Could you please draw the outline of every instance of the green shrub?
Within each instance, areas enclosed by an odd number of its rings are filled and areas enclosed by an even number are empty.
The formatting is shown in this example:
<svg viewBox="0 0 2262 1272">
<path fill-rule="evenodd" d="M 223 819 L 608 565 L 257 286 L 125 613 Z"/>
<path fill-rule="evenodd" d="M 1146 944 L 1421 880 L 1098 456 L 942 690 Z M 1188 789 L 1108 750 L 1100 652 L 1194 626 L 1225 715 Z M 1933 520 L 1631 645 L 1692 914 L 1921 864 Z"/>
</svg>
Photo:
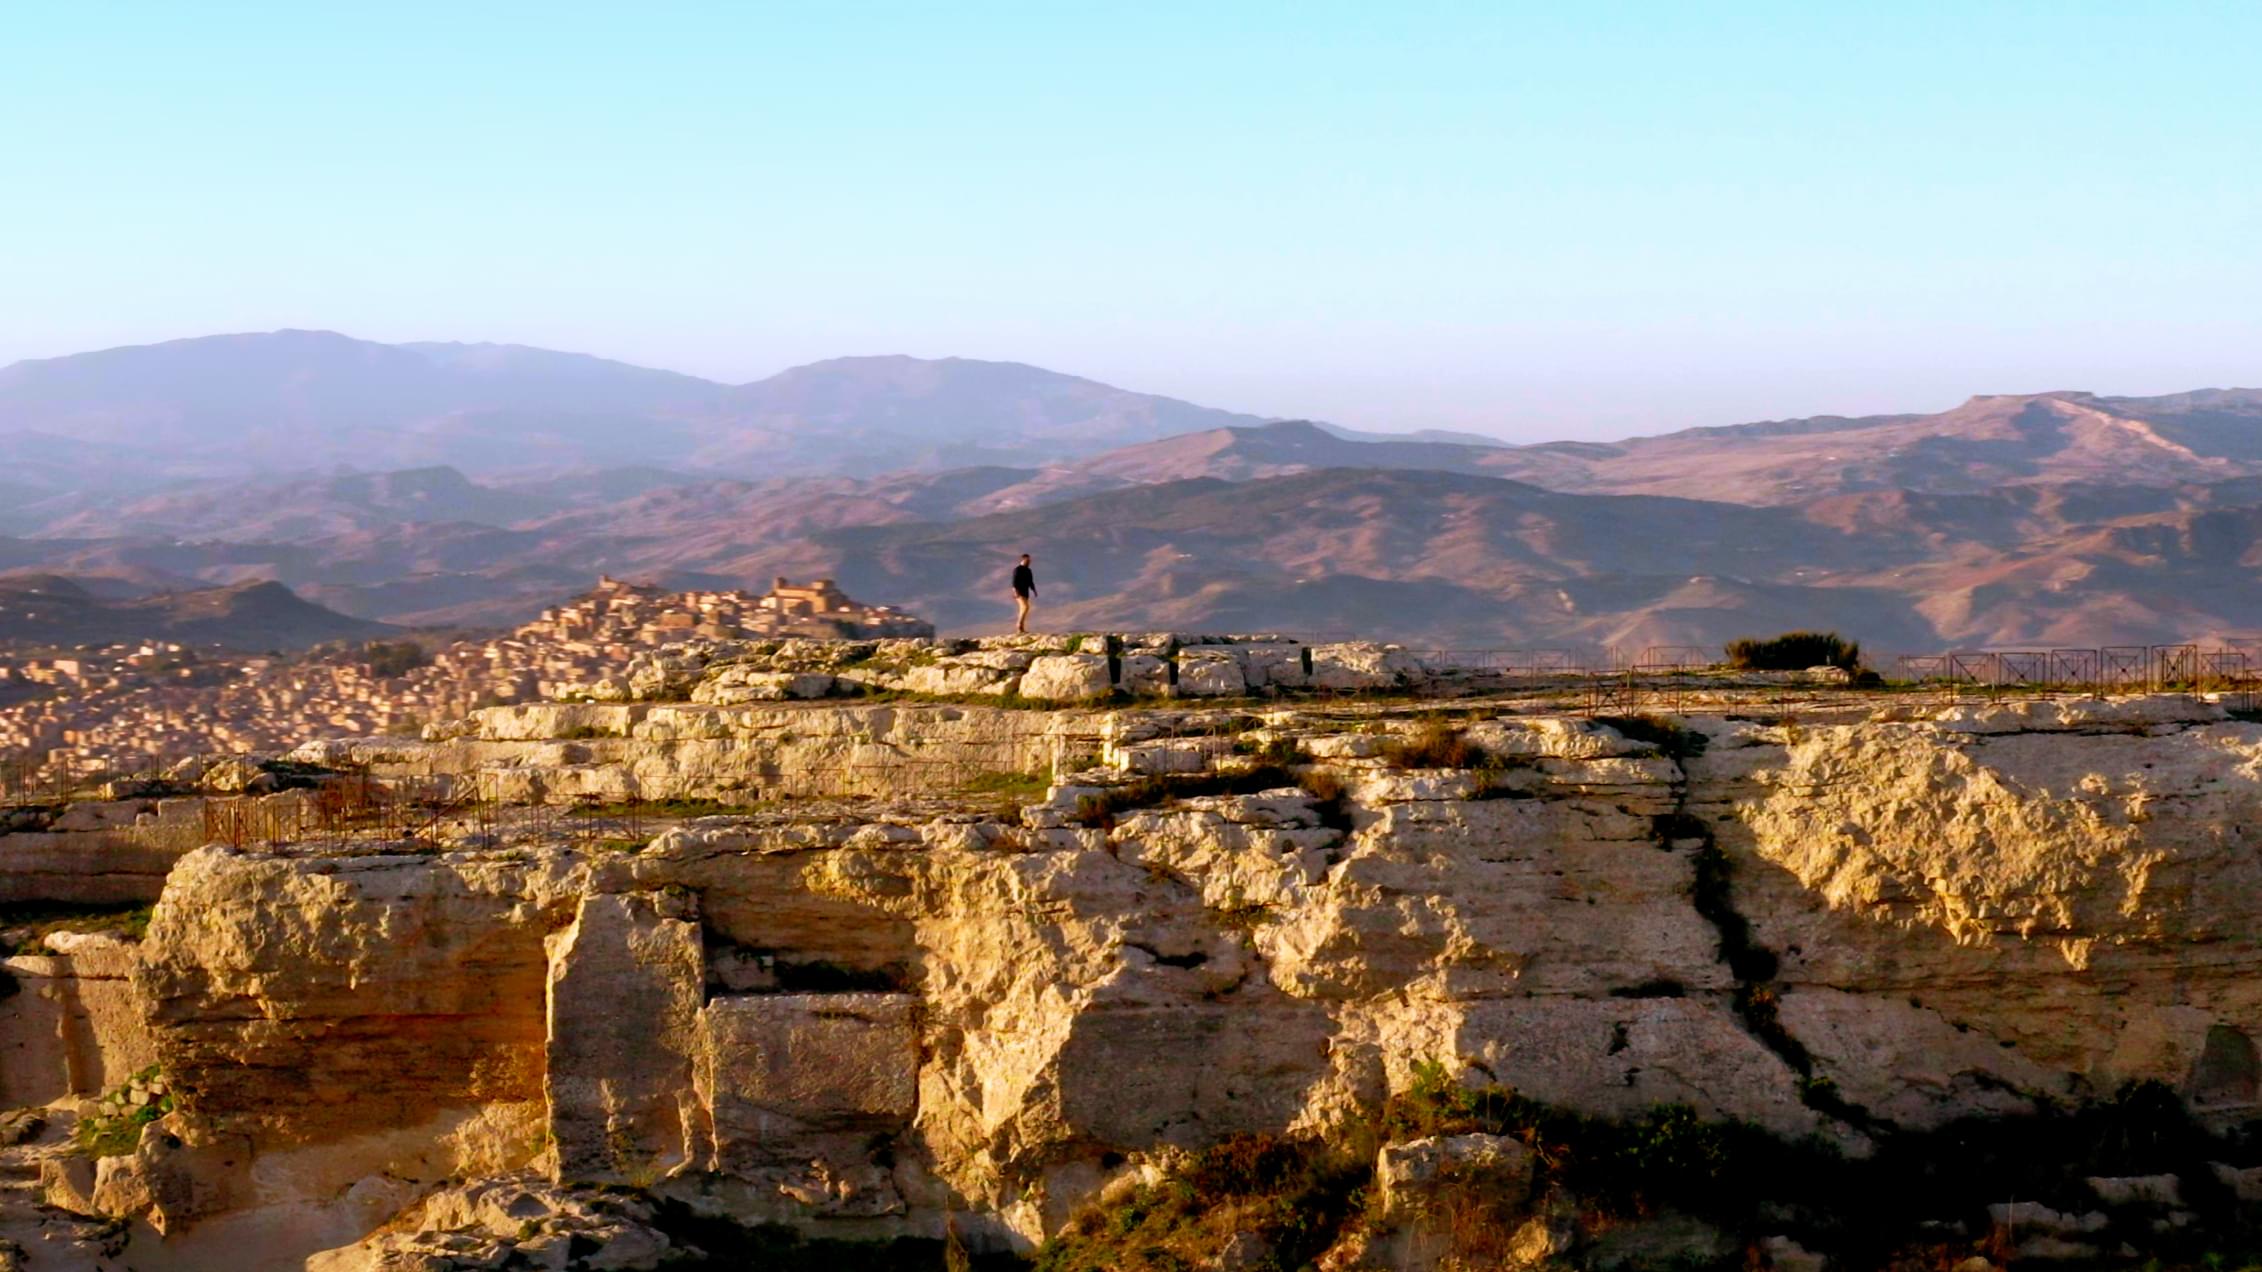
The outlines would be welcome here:
<svg viewBox="0 0 2262 1272">
<path fill-rule="evenodd" d="M 1850 642 L 1833 632 L 1791 631 L 1769 638 L 1747 637 L 1729 641 L 1724 650 L 1730 667 L 1745 670 L 1798 670 L 1825 665 L 1839 667 L 1853 673 L 1860 668 L 1861 656 L 1859 643 Z"/>
<path fill-rule="evenodd" d="M 404 675 L 410 671 L 430 664 L 431 658 L 428 652 L 414 641 L 389 641 L 378 640 L 367 642 L 362 648 L 362 658 L 373 675 L 389 679 Z"/>
<path fill-rule="evenodd" d="M 172 1111 L 174 1103 L 170 1093 L 155 1097 L 149 1104 L 137 1106 L 122 1103 L 125 1094 L 133 1085 L 147 1083 L 158 1076 L 159 1068 L 153 1064 L 136 1075 L 99 1106 L 117 1111 L 83 1115 L 73 1130 L 73 1145 L 87 1156 L 96 1158 L 132 1154 L 139 1145 L 142 1128 Z"/>
<path fill-rule="evenodd" d="M 147 904 L 97 905 L 51 902 L 18 902 L 0 904 L 0 955 L 41 951 L 45 937 L 52 933 L 106 933 L 128 941 L 141 941 L 152 917 L 153 907 Z"/>
</svg>

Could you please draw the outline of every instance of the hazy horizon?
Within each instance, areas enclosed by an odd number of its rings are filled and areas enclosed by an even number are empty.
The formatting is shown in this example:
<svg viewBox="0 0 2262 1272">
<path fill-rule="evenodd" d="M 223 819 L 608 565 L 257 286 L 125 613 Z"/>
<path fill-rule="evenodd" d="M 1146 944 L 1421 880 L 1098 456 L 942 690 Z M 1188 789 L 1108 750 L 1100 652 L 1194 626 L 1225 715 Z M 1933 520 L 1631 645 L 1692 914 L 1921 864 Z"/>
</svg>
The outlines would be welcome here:
<svg viewBox="0 0 2262 1272">
<path fill-rule="evenodd" d="M 1577 14 L 1540 7 L 1393 11 L 1158 6 L 1130 16 L 1005 9 L 461 11 L 417 3 L 357 14 L 255 5 L 214 13 L 138 5 L 19 14 L 0 65 L 19 198 L 0 207 L 1 362 L 224 332 L 318 327 L 379 341 L 462 340 L 570 350 L 737 383 L 824 358 L 883 352 L 1021 362 L 1212 406 L 1384 431 L 1447 428 L 1517 440 L 1604 439 L 1764 419 L 1942 410 L 1976 394 L 2082 389 L 2129 397 L 2262 382 L 2262 198 L 2251 168 L 2262 94 L 2245 65 L 2262 10 L 2206 3 L 2120 14 L 2032 4 L 1822 14 L 1784 3 L 1710 11 L 1654 4 Z"/>
<path fill-rule="evenodd" d="M 1618 441 L 1680 430 L 1816 417 L 1938 413 L 1982 396 L 2022 396 L 2060 392 L 2093 392 L 2099 396 L 2127 398 L 2158 396 L 2212 389 L 2253 389 L 2262 386 L 2260 379 L 2256 384 L 2191 384 L 2129 392 L 2117 386 L 2069 385 L 2013 390 L 1977 388 L 1946 401 L 1890 406 L 1864 411 L 1821 410 L 1795 415 L 1758 415 L 1730 420 L 1694 420 L 1637 433 L 1613 433 L 1558 437 L 1506 437 L 1519 445 L 1566 440 Z M 142 347 L 217 337 L 273 335 L 288 331 L 312 332 L 389 345 L 450 344 L 537 348 L 550 352 L 595 358 L 641 368 L 694 376 L 728 387 L 755 382 L 813 362 L 792 363 L 749 376 L 717 377 L 679 366 L 640 362 L 593 349 L 552 349 L 511 341 L 418 337 L 373 341 L 371 337 L 334 327 L 313 327 L 251 332 L 209 332 L 110 348 Z M 1303 420 L 1382 433 L 1413 433 L 1438 430 L 1486 433 L 1482 428 L 1457 429 L 1442 425 L 1361 425 L 1323 415 L 1293 415 L 1267 410 L 1262 403 L 1216 402 L 1180 398 L 1196 406 L 1286 421 Z M 864 358 L 912 357 L 933 360 L 962 360 L 1037 365 L 1015 358 L 970 359 L 958 354 L 906 354 L 899 351 L 871 351 L 837 354 L 813 360 L 817 363 Z M 1111 383 L 1069 367 L 1040 367 L 1047 371 L 1108 383 L 1109 387 L 1176 398 L 1181 396 L 1135 384 Z M 0 364 L 0 371 L 18 362 L 34 362 L 99 350 L 76 350 L 61 355 L 37 355 Z"/>
</svg>

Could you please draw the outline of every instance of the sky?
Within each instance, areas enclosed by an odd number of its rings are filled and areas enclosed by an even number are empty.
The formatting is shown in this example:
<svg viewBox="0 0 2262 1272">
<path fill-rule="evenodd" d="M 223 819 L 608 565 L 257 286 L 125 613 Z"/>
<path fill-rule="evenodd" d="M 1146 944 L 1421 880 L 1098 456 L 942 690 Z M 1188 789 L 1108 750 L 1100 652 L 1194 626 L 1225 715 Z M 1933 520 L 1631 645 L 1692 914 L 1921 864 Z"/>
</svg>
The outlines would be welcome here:
<svg viewBox="0 0 2262 1272">
<path fill-rule="evenodd" d="M 1221 407 L 1380 429 L 1453 428 L 1517 439 L 1602 438 L 1753 419 L 1945 409 L 1973 393 L 2077 389 L 2136 394 L 2262 381 L 2262 9 L 2255 3 L 1369 3 L 485 4 L 14 3 L 0 7 L 0 361 L 219 332 L 312 326 L 379 340 L 496 340 L 580 351 L 737 382 L 831 355 L 883 353 L 1013 359 Z"/>
</svg>

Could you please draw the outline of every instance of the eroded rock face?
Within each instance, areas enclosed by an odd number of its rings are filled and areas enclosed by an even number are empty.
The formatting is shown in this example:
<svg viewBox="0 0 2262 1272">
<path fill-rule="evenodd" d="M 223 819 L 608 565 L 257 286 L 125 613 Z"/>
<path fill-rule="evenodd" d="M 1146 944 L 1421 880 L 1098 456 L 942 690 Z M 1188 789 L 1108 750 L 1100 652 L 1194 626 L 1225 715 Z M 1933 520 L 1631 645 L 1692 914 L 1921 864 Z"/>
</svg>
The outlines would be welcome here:
<svg viewBox="0 0 2262 1272">
<path fill-rule="evenodd" d="M 575 862 L 551 855 L 242 853 L 209 847 L 182 860 L 157 908 L 135 977 L 161 1061 L 184 1105 L 218 1111 L 222 1122 L 264 1148 L 330 1140 L 423 1123 L 436 1107 L 541 1101 L 546 1050 L 544 939 L 569 923 L 582 892 Z"/>
<path fill-rule="evenodd" d="M 1073 782 L 1020 818 L 891 806 L 695 820 L 634 851 L 561 843 L 441 853 L 199 850 L 174 871 L 131 980 L 181 1109 L 161 1125 L 191 1146 L 240 1144 L 330 1198 L 373 1176 L 423 1181 L 535 1171 L 559 1185 L 624 1184 L 709 1212 L 853 1235 L 940 1234 L 947 1217 L 975 1241 L 1024 1245 L 1052 1231 L 1131 1159 L 1254 1131 L 1356 1137 L 1421 1065 L 1595 1114 L 1629 1114 L 1668 1101 L 1795 1135 L 1859 1136 L 2096 1094 L 2135 1078 L 2169 1081 L 2206 1111 L 2247 1112 L 2261 1099 L 2262 933 L 2254 835 L 2262 835 L 2262 729 L 2157 704 L 2137 710 L 1961 711 L 1944 720 L 1808 727 L 1697 719 L 1673 747 L 1579 720 L 1507 718 L 1469 729 L 1500 761 L 1484 772 L 1390 770 L 1368 734 L 1282 716 L 1264 726 L 1324 756 L 1346 791 L 1334 806 L 1295 788 L 1169 801 L 1080 825 Z M 510 709 L 448 747 L 614 747 L 592 770 L 766 729 L 900 741 L 993 727 L 955 707 L 735 708 L 728 714 L 641 703 Z M 1128 774 L 1225 761 L 1232 748 L 1101 713 L 1016 712 L 1015 737 L 1035 748 L 1073 736 Z M 345 1260 L 414 1247 L 408 1219 Z M 560 731 L 603 728 L 626 736 L 561 741 Z"/>
<path fill-rule="evenodd" d="M 2252 1109 L 2260 1098 L 2252 1039 L 2262 1021 L 2262 932 L 2249 919 L 2262 851 L 2262 727 L 2217 721 L 2207 705 L 2172 699 L 2123 704 L 2022 704 L 1953 710 L 1943 721 L 1726 731 L 1690 767 L 1689 810 L 1711 826 L 1734 863 L 1736 906 L 1752 920 L 1754 939 L 1780 957 L 1784 1018 L 1843 1088 L 1864 1091 L 1897 1121 L 1920 1124 L 2002 1105 L 2007 1093 L 2065 1094 L 2068 1082 L 2102 1091 L 2136 1078 L 2166 1081 L 2220 1111 Z"/>
</svg>

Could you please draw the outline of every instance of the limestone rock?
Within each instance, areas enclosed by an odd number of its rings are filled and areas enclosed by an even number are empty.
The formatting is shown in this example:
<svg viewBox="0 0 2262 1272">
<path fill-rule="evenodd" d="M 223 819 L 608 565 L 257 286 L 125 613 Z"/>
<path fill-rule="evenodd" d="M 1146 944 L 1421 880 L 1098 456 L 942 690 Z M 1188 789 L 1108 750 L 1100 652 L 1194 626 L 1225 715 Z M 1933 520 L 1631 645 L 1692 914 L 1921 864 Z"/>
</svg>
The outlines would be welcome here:
<svg viewBox="0 0 2262 1272">
<path fill-rule="evenodd" d="M 1308 681 L 1314 689 L 1339 692 L 1399 688 L 1410 684 L 1423 669 L 1419 659 L 1396 647 L 1357 642 L 1311 646 L 1311 670 Z"/>
<path fill-rule="evenodd" d="M 651 1203 L 619 1192 L 562 1187 L 528 1175 L 463 1183 L 433 1193 L 354 1245 L 313 1254 L 305 1263 L 308 1272 L 465 1272 L 506 1267 L 581 1272 L 639 1272 L 699 1258 L 700 1252 L 678 1244 L 658 1228 Z"/>
<path fill-rule="evenodd" d="M 1502 1252 L 1505 1266 L 1513 1272 L 1544 1272 L 1561 1266 L 1560 1260 L 1574 1249 L 1578 1237 L 1576 1225 L 1567 1216 L 1548 1213 L 1533 1216 L 1515 1228 Z"/>
<path fill-rule="evenodd" d="M 834 691 L 837 681 L 836 676 L 818 672 L 759 671 L 738 667 L 728 667 L 702 681 L 691 693 L 691 701 L 724 705 L 751 702 L 816 699 L 826 697 Z"/>
<path fill-rule="evenodd" d="M 1531 1188 L 1532 1164 L 1530 1150 L 1519 1141 L 1501 1136 L 1474 1133 L 1431 1137 L 1384 1145 L 1379 1151 L 1375 1168 L 1376 1189 L 1385 1212 L 1396 1217 L 1419 1215 L 1435 1209 L 1445 1197 L 1466 1190 L 1507 1205 L 1518 1205 Z"/>
<path fill-rule="evenodd" d="M 895 687 L 917 693 L 944 695 L 1001 695 L 1019 688 L 1024 673 L 1039 656 L 1026 649 L 990 649 L 943 657 L 931 663 L 913 666 L 902 672 Z"/>
<path fill-rule="evenodd" d="M 0 1114 L 0 1147 L 19 1145 L 39 1135 L 47 1125 L 45 1117 L 37 1109 L 19 1108 Z"/>
<path fill-rule="evenodd" d="M 1178 694 L 1189 697 L 1238 697 L 1249 691 L 1240 661 L 1228 650 L 1193 647 L 1181 651 L 1178 658 L 1178 671 L 1175 687 Z"/>
<path fill-rule="evenodd" d="M 330 1205 L 361 1180 L 388 1176 L 418 1190 L 522 1169 L 643 1186 L 687 1207 L 836 1233 L 931 1236 L 946 1220 L 1001 1246 L 1038 1241 L 1105 1186 L 1172 1154 L 1239 1134 L 1350 1136 L 1430 1064 L 1591 1115 L 1637 1115 L 1664 1101 L 1798 1135 L 1849 1135 L 1805 1103 L 1790 1049 L 1737 1008 L 1764 978 L 1779 1027 L 1868 1119 L 1917 1128 L 2163 1080 L 2212 1117 L 2262 1107 L 2261 729 L 2174 703 L 1959 708 L 1954 718 L 1829 723 L 1690 720 L 1702 753 L 1571 718 L 1515 715 L 1468 726 L 1503 772 L 1392 771 L 1365 744 L 1410 715 L 1387 703 L 1274 703 L 1256 720 L 1223 708 L 1010 710 L 968 703 L 543 704 L 486 710 L 445 741 L 344 744 L 323 754 L 562 798 L 611 790 L 658 798 L 828 796 L 678 824 L 633 853 L 544 831 L 532 815 L 471 846 L 203 848 L 179 858 L 140 946 L 16 957 L 17 1011 L 97 984 L 126 991 L 181 1106 L 166 1124 L 187 1145 L 248 1142 L 257 1198 Z M 1300 790 L 1197 797 L 1161 782 L 1104 828 L 1076 824 L 1076 798 L 1229 746 L 1236 735 L 1301 742 L 1347 787 L 1324 808 Z M 928 796 L 967 773 L 1061 773 L 1051 796 L 1005 821 L 973 799 L 841 802 L 841 795 Z M 926 645 L 886 675 L 977 665 L 992 685 L 1069 654 L 1060 641 L 973 652 Z M 1662 1221 L 1599 1237 L 1620 1263 L 1712 1248 L 1712 1234 Z M 478 1257 L 508 1257 L 478 1226 L 404 1217 L 381 1240 L 455 1232 Z M 1362 659 L 1378 685 L 1419 665 L 1364 647 L 1312 658 L 1315 680 Z M 60 1050 L 0 1049 L 0 1084 L 67 1071 Z M 2154 1185 L 2109 1180 L 2098 1201 L 2150 1223 Z M 156 1179 L 112 1166 L 107 1193 L 158 1206 Z M 853 676 L 798 650 L 754 670 Z M 125 1031 L 96 1029 L 84 1062 L 107 1067 Z M 2035 1239 L 2095 1244 L 2079 1214 Z M 57 1167 L 56 1191 L 81 1198 L 102 1182 Z M 1729 932 L 1753 946 L 1732 970 L 1721 954 Z M 15 1017 L 45 1040 L 62 1016 Z"/>
<path fill-rule="evenodd" d="M 2177 1207 L 2182 1204 L 2181 1181 L 2174 1173 L 2142 1176 L 2106 1177 L 2090 1177 L 2086 1182 L 2101 1203 L 2114 1207 L 2139 1206 L 2161 1208 Z"/>
<path fill-rule="evenodd" d="M 1019 692 L 1025 698 L 1049 701 L 1081 701 L 1104 697 L 1113 690 L 1108 659 L 1102 655 L 1074 653 L 1039 656 L 1032 660 L 1020 681 Z"/>
<path fill-rule="evenodd" d="M 694 1057 L 701 1051 L 699 1025 L 705 975 L 696 905 L 687 894 L 584 895 L 573 926 L 551 939 L 548 980 L 547 1095 L 560 1182 L 650 1184 L 693 1159 L 691 1099 Z"/>
<path fill-rule="evenodd" d="M 1163 658 L 1151 653 L 1126 653 L 1120 657 L 1118 687 L 1126 693 L 1141 697 L 1161 695 L 1169 689 L 1170 668 Z"/>
<path fill-rule="evenodd" d="M 202 770 L 199 781 L 204 788 L 221 794 L 260 794 L 270 792 L 278 788 L 278 783 L 273 774 L 255 764 L 239 759 L 225 759 L 211 765 Z"/>
<path fill-rule="evenodd" d="M 2038 1232 L 2060 1236 L 2076 1236 L 2100 1232 L 2108 1226 L 2110 1218 L 2100 1211 L 2076 1214 L 2054 1210 L 2038 1202 L 2022 1202 L 1992 1203 L 1986 1208 L 1990 1219 L 1996 1226 L 2024 1233 Z"/>
</svg>

